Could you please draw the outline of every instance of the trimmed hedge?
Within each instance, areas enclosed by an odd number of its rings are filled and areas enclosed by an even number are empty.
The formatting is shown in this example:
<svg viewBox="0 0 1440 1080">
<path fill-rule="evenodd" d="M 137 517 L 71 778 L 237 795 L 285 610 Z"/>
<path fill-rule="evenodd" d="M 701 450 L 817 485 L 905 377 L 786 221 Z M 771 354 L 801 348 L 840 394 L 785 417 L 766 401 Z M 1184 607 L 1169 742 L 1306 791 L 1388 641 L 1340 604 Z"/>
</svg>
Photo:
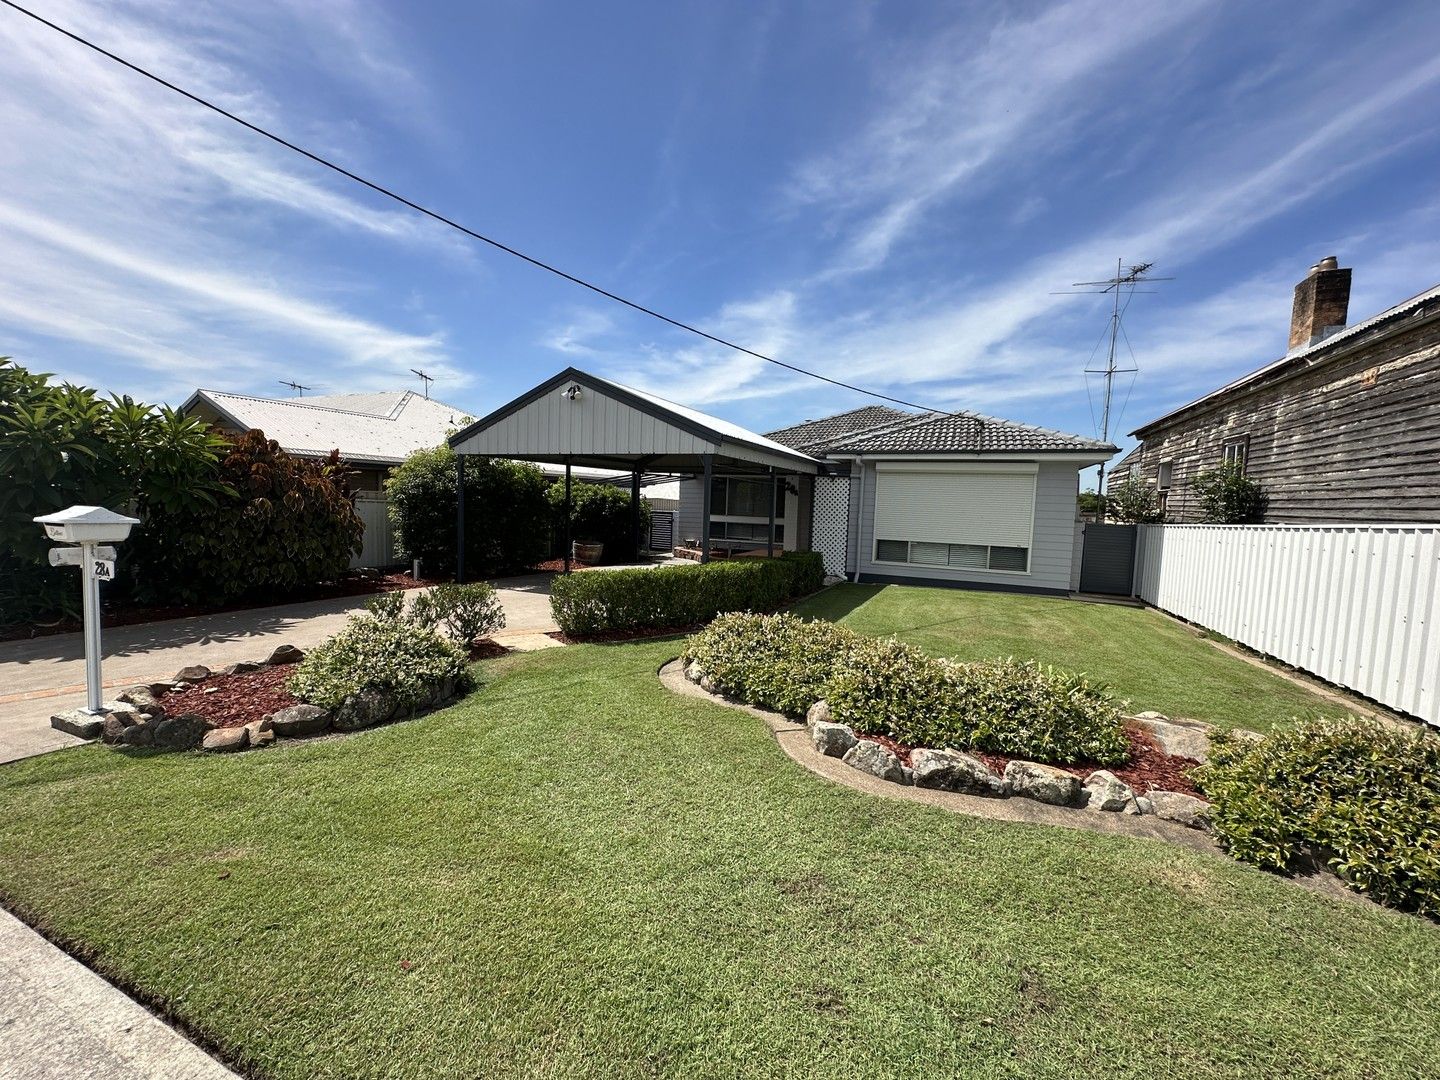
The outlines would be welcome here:
<svg viewBox="0 0 1440 1080">
<path fill-rule="evenodd" d="M 821 698 L 828 703 L 832 719 L 865 734 L 885 735 L 907 745 L 977 750 L 1051 763 L 1095 762 L 1115 765 L 1128 759 L 1129 749 L 1116 702 L 1082 676 L 1012 659 L 965 663 L 933 658 L 900 641 L 871 639 L 840 626 L 783 615 L 770 617 L 737 614 L 722 617 L 689 639 L 684 652 L 684 662 L 697 661 L 716 688 L 747 703 L 799 716 Z"/>
<path fill-rule="evenodd" d="M 823 556 L 812 552 L 793 552 L 776 559 L 738 559 L 701 565 L 580 572 L 554 578 L 551 590 L 551 606 L 556 622 L 567 636 L 582 636 L 610 632 L 690 626 L 709 621 L 722 612 L 775 608 L 788 601 L 819 589 L 824 580 Z"/>
<path fill-rule="evenodd" d="M 1400 731 L 1374 721 L 1353 718 L 1307 720 L 1262 739 L 1226 733 L 1213 737 L 1209 763 L 1194 771 L 1197 782 L 1213 803 L 1209 820 L 1230 854 L 1243 861 L 1282 871 L 1308 850 L 1319 853 L 1345 881 L 1379 901 L 1433 916 L 1440 915 L 1440 735 L 1420 730 Z"/>
</svg>

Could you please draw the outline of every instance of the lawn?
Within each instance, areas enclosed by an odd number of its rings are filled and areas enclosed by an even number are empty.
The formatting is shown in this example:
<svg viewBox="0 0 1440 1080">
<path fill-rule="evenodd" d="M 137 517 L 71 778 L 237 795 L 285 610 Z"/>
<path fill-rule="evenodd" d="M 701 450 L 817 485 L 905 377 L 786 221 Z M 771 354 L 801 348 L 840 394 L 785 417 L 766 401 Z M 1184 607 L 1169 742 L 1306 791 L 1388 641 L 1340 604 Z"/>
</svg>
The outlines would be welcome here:
<svg viewBox="0 0 1440 1080">
<path fill-rule="evenodd" d="M 482 689 L 443 713 L 366 733 L 236 756 L 152 755 L 86 747 L 0 768 L 0 898 L 181 1021 L 253 1075 L 271 1078 L 673 1076 L 1144 1078 L 1425 1076 L 1440 1040 L 1440 926 L 1354 902 L 1326 898 L 1224 858 L 1122 837 L 978 820 L 829 785 L 788 761 L 760 721 L 726 706 L 669 695 L 654 677 L 677 641 L 570 647 L 486 662 Z"/>
<path fill-rule="evenodd" d="M 795 609 L 801 614 L 837 620 L 862 633 L 880 636 L 894 635 L 933 654 L 969 660 L 1009 656 L 1035 660 L 1087 674 L 1108 686 L 1118 696 L 1130 701 L 1134 711 L 1155 710 L 1165 714 L 1266 731 L 1299 715 L 1342 715 L 1345 709 L 1257 666 L 1227 655 L 1186 627 L 1153 610 L 1048 597 L 954 589 L 842 584 L 804 601 Z"/>
</svg>

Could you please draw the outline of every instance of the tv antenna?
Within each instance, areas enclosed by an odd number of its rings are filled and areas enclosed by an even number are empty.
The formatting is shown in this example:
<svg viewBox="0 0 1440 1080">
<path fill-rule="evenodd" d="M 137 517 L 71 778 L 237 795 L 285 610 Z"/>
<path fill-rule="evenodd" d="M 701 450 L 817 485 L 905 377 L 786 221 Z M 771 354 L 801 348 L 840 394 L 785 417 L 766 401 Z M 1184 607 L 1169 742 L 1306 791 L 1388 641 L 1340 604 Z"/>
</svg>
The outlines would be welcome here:
<svg viewBox="0 0 1440 1080">
<path fill-rule="evenodd" d="M 1127 367 L 1116 366 L 1118 341 L 1123 336 L 1129 349 L 1129 340 L 1123 329 L 1123 317 L 1135 292 L 1152 293 L 1152 289 L 1137 289 L 1138 284 L 1174 280 L 1170 277 L 1152 277 L 1153 261 L 1125 266 L 1122 259 L 1117 259 L 1116 274 L 1108 279 L 1073 283 L 1072 289 L 1082 293 L 1107 294 L 1112 297 L 1108 331 L 1108 352 L 1104 367 L 1085 367 L 1085 375 L 1103 375 L 1104 390 L 1099 432 L 1102 441 L 1109 442 L 1115 375 L 1139 371 L 1131 348 L 1131 364 Z M 1099 520 L 1104 521 L 1104 491 L 1105 463 L 1098 465 L 1096 492 L 1099 500 Z"/>
<path fill-rule="evenodd" d="M 303 397 L 303 392 L 308 389 L 314 390 L 315 386 L 304 385 L 297 382 L 282 379 L 277 381 L 282 385 L 287 386 L 296 391 L 298 396 Z"/>
<path fill-rule="evenodd" d="M 424 388 L 424 397 L 428 400 L 429 383 L 435 381 L 434 377 L 430 376 L 424 372 L 417 369 L 410 369 L 412 373 L 418 376 L 422 381 Z"/>
</svg>

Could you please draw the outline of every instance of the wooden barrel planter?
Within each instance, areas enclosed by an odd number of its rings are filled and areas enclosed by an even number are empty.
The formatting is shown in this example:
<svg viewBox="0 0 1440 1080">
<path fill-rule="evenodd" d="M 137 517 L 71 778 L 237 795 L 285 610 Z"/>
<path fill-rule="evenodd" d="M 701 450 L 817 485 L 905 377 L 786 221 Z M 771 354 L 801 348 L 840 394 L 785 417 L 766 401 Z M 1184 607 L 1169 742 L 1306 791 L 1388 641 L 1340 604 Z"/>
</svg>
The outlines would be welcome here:
<svg viewBox="0 0 1440 1080">
<path fill-rule="evenodd" d="M 603 553 L 603 543 L 581 541 L 577 540 L 572 543 L 572 557 L 577 561 L 593 565 L 599 563 Z"/>
</svg>

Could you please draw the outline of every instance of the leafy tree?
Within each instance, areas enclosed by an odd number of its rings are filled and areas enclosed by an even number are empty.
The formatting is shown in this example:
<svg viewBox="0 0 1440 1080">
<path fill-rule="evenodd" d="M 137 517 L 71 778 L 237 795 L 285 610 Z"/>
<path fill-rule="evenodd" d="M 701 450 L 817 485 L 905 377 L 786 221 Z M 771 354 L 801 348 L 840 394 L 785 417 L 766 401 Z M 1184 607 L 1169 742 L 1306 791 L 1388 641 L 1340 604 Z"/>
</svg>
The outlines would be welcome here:
<svg viewBox="0 0 1440 1080">
<path fill-rule="evenodd" d="M 466 504 L 466 576 L 480 577 L 522 570 L 544 559 L 548 551 L 550 527 L 545 475 L 533 465 L 501 459 L 467 458 L 465 466 Z M 386 483 L 389 512 L 399 550 L 408 559 L 420 558 L 427 575 L 450 575 L 456 571 L 455 551 L 457 502 L 455 454 L 448 445 L 414 452 L 394 471 Z"/>
<path fill-rule="evenodd" d="M 634 551 L 629 490 L 615 485 L 583 483 L 572 483 L 570 537 L 574 540 L 602 543 L 605 547 L 602 558 L 610 562 L 626 561 L 633 557 Z M 564 482 L 555 482 L 548 493 L 549 501 L 555 517 L 557 537 L 564 537 Z M 648 504 L 642 498 L 640 510 L 640 527 L 643 533 L 649 522 Z"/>
<path fill-rule="evenodd" d="M 1152 524 L 1164 522 L 1164 512 L 1160 507 L 1154 489 L 1146 482 L 1136 477 L 1130 477 L 1110 488 L 1105 499 L 1105 509 L 1108 517 L 1118 522 Z"/>
<path fill-rule="evenodd" d="M 1085 514 L 1098 515 L 1100 507 L 1100 496 L 1094 489 L 1088 489 L 1079 493 L 1077 501 L 1079 512 Z"/>
<path fill-rule="evenodd" d="M 1261 485 L 1246 475 L 1242 463 L 1231 461 L 1203 470 L 1196 475 L 1191 484 L 1198 495 L 1204 522 L 1214 524 L 1238 524 L 1259 522 L 1263 517 L 1266 501 Z"/>
</svg>

